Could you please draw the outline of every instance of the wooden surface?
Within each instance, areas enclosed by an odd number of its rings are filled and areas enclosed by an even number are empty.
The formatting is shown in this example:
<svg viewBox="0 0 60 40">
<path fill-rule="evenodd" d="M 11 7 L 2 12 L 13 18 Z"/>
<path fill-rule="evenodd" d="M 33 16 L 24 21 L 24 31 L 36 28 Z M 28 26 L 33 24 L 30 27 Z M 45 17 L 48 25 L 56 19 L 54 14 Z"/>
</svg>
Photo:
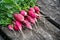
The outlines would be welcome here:
<svg viewBox="0 0 60 40">
<path fill-rule="evenodd" d="M 45 18 L 41 18 L 40 20 L 38 20 L 39 23 L 38 23 L 39 26 L 38 26 L 38 29 L 35 28 L 35 26 L 33 25 L 33 30 L 26 29 L 22 31 L 24 32 L 25 35 L 25 38 L 22 37 L 21 33 L 18 32 L 16 32 L 17 36 L 15 36 L 13 31 L 9 31 L 7 28 L 3 28 L 2 30 L 13 40 L 60 40 L 60 30 L 50 23 L 49 21 L 47 21 Z M 17 37 L 17 36 L 19 36 Z"/>
<path fill-rule="evenodd" d="M 4 40 L 1 36 L 0 34 L 0 40 Z"/>
<path fill-rule="evenodd" d="M 37 5 L 41 7 L 41 12 L 49 17 L 53 20 L 60 25 L 60 0 L 38 0 L 37 4 L 39 4 Z"/>
</svg>

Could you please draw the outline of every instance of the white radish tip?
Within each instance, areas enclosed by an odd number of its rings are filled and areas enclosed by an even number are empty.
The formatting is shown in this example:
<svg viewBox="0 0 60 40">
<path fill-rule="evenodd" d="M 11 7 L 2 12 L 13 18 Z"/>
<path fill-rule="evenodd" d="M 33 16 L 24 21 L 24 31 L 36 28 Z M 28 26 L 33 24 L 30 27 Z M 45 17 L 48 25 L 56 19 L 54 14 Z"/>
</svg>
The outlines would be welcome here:
<svg viewBox="0 0 60 40">
<path fill-rule="evenodd" d="M 29 28 L 32 29 L 32 27 Z"/>
<path fill-rule="evenodd" d="M 22 27 L 19 27 L 19 30 L 22 30 Z"/>
<path fill-rule="evenodd" d="M 37 19 L 35 18 L 34 19 L 37 23 Z"/>
</svg>

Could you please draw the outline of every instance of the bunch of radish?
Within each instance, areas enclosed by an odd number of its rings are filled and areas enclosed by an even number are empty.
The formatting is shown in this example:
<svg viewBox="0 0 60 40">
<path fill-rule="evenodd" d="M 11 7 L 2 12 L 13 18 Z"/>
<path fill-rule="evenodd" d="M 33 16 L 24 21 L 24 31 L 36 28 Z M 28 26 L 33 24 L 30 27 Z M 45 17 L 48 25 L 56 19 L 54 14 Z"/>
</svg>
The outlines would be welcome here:
<svg viewBox="0 0 60 40">
<path fill-rule="evenodd" d="M 20 29 L 20 32 L 23 28 L 24 23 L 25 24 L 27 28 L 32 29 L 31 23 L 32 24 L 34 25 L 37 21 L 38 17 L 39 19 L 40 17 L 39 13 L 40 15 L 40 10 L 38 6 L 34 6 L 36 7 L 31 7 L 28 11 L 22 10 L 18 13 L 14 13 L 13 15 L 14 19 L 12 22 L 13 23 L 8 25 L 8 29 L 13 30 L 19 31 Z"/>
</svg>

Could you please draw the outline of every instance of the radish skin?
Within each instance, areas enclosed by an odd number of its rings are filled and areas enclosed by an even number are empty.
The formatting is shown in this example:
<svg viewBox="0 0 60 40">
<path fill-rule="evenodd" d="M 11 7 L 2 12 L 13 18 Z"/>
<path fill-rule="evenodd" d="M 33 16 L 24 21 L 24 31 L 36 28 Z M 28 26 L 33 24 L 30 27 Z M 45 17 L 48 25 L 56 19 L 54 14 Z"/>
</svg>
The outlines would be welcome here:
<svg viewBox="0 0 60 40">
<path fill-rule="evenodd" d="M 32 17 L 28 16 L 27 17 L 28 21 L 29 21 L 33 24 L 35 24 L 35 21 Z"/>
<path fill-rule="evenodd" d="M 31 7 L 29 10 L 30 11 L 34 12 L 35 14 L 35 9 Z"/>
<path fill-rule="evenodd" d="M 22 30 L 22 23 L 18 21 L 15 21 L 16 24 L 19 29 L 19 33 L 20 31 L 22 35 L 24 38 L 25 36 Z"/>
<path fill-rule="evenodd" d="M 16 26 L 18 25 L 14 25 L 14 30 L 17 31 L 20 29 Z"/>
<path fill-rule="evenodd" d="M 30 11 L 28 11 L 28 15 L 32 17 L 32 18 L 36 18 L 36 14 L 34 12 Z"/>
<path fill-rule="evenodd" d="M 24 23 L 25 23 L 27 28 L 32 29 L 32 27 L 30 23 L 26 18 L 24 21 Z"/>
<path fill-rule="evenodd" d="M 38 13 L 39 15 L 40 10 L 38 6 L 35 6 L 34 8 L 36 13 Z"/>
<path fill-rule="evenodd" d="M 21 29 L 22 31 L 22 23 L 18 21 L 15 21 L 16 24 L 20 31 Z"/>
<path fill-rule="evenodd" d="M 16 23 L 16 21 L 13 21 L 14 26 L 14 30 L 18 31 L 19 29 Z"/>
<path fill-rule="evenodd" d="M 23 22 L 24 20 L 24 16 L 20 14 L 16 13 L 13 15 L 16 20 Z"/>
<path fill-rule="evenodd" d="M 21 10 L 20 14 L 24 16 L 27 16 L 27 12 L 25 10 Z"/>
</svg>

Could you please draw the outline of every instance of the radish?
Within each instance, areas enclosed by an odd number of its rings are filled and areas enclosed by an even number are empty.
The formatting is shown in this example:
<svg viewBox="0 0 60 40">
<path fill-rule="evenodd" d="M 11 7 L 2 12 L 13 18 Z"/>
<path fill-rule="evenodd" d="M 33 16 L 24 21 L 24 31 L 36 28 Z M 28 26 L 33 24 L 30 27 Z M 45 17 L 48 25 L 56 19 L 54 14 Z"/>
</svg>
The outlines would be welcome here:
<svg viewBox="0 0 60 40">
<path fill-rule="evenodd" d="M 16 24 L 15 26 L 14 24 L 14 30 L 18 31 L 19 29 Z"/>
<path fill-rule="evenodd" d="M 29 16 L 27 16 L 27 19 L 33 24 L 35 24 L 35 27 L 37 30 L 37 26 L 35 22 L 37 21 L 33 19 L 35 18 L 33 18 Z"/>
<path fill-rule="evenodd" d="M 33 24 L 35 24 L 35 21 L 32 17 L 28 16 L 27 17 L 28 21 L 29 21 Z"/>
<path fill-rule="evenodd" d="M 14 30 L 18 31 L 19 30 L 18 26 L 17 26 L 15 21 L 12 21 L 14 25 Z"/>
<path fill-rule="evenodd" d="M 32 18 L 36 18 L 36 16 L 34 12 L 30 11 L 29 10 L 28 15 L 32 17 Z"/>
<path fill-rule="evenodd" d="M 28 12 L 29 16 L 31 16 L 33 18 L 39 18 L 40 17 L 39 14 L 35 13 L 34 13 L 31 11 Z"/>
<path fill-rule="evenodd" d="M 36 13 L 38 13 L 39 15 L 40 10 L 38 6 L 35 6 L 34 8 Z"/>
<path fill-rule="evenodd" d="M 22 30 L 22 23 L 18 21 L 16 21 L 16 25 L 17 25 L 20 31 L 18 32 L 22 32 L 21 33 L 24 39 L 25 37 L 25 36 Z"/>
<path fill-rule="evenodd" d="M 19 28 L 19 32 L 21 32 L 23 37 L 25 38 L 25 36 L 22 30 L 22 23 L 16 20 L 15 22 L 18 28 Z"/>
<path fill-rule="evenodd" d="M 27 19 L 27 17 L 24 21 L 24 23 L 25 23 L 27 28 L 32 29 L 32 27 L 30 23 Z"/>
<path fill-rule="evenodd" d="M 37 19 L 41 19 L 41 15 L 40 17 L 36 12 L 35 15 L 36 13 L 36 18 L 33 18 L 37 24 L 36 23 L 35 26 L 37 30 L 37 26 L 36 25 L 40 26 L 39 25 L 39 24 L 37 20 Z"/>
<path fill-rule="evenodd" d="M 22 23 L 18 21 L 15 21 L 16 24 L 20 31 L 21 29 L 22 31 Z"/>
<path fill-rule="evenodd" d="M 11 30 L 13 30 L 13 25 L 11 23 L 9 26 L 8 24 L 8 29 Z"/>
<path fill-rule="evenodd" d="M 29 16 L 27 16 L 27 18 L 33 25 L 34 23 L 37 30 L 37 26 L 35 22 L 34 18 L 33 18 Z"/>
<path fill-rule="evenodd" d="M 36 6 L 34 7 L 36 14 L 37 18 L 41 19 L 41 17 L 40 10 L 38 6 Z"/>
<path fill-rule="evenodd" d="M 35 9 L 31 7 L 29 10 L 30 11 L 34 12 L 35 14 Z"/>
<path fill-rule="evenodd" d="M 13 15 L 15 19 L 22 22 L 23 20 L 24 22 L 24 16 L 20 14 L 16 13 Z"/>
<path fill-rule="evenodd" d="M 21 14 L 24 16 L 27 16 L 27 12 L 25 10 L 21 10 L 20 13 Z"/>
</svg>

